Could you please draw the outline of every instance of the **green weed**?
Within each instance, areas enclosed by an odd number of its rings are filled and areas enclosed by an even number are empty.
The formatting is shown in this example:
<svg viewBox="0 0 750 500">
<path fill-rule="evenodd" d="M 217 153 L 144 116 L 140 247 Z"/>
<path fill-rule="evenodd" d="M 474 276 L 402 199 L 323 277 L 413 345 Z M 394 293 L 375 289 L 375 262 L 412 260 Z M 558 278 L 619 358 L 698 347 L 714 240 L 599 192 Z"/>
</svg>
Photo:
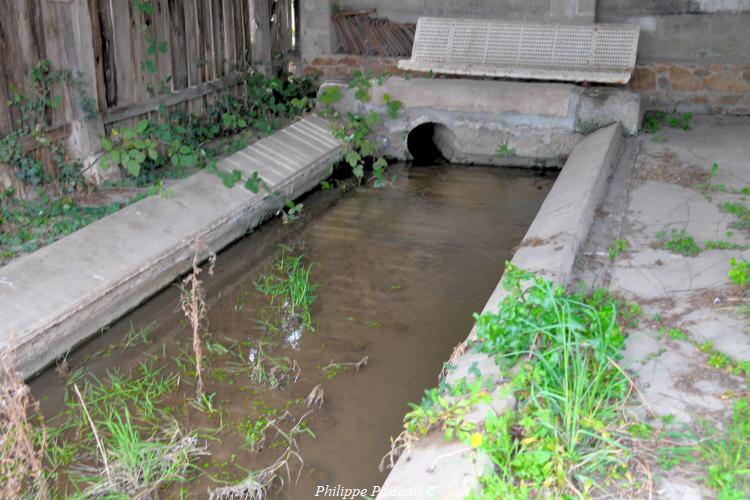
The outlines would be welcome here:
<svg viewBox="0 0 750 500">
<path fill-rule="evenodd" d="M 728 355 L 716 349 L 713 345 L 711 341 L 706 341 L 702 343 L 693 343 L 700 351 L 709 355 L 707 363 L 714 368 L 724 370 L 735 375 L 750 377 L 750 361 L 735 360 Z"/>
<path fill-rule="evenodd" d="M 237 430 L 244 438 L 245 444 L 250 447 L 251 450 L 256 450 L 262 445 L 265 439 L 265 432 L 268 426 L 268 419 L 262 416 L 258 418 L 247 417 L 237 425 Z"/>
<path fill-rule="evenodd" d="M 624 343 L 618 316 L 618 302 L 607 292 L 569 294 L 545 279 L 523 271 L 507 263 L 502 285 L 507 292 L 496 313 L 476 315 L 477 349 L 493 357 L 503 373 L 513 380 L 505 390 L 515 396 L 516 408 L 498 416 L 490 411 L 482 429 L 463 419 L 471 407 L 488 398 L 482 377 L 469 384 L 465 379 L 453 387 L 443 384 L 427 393 L 427 397 L 406 416 L 404 433 L 394 442 L 394 449 L 386 458 L 391 460 L 395 451 L 408 448 L 414 438 L 438 426 L 448 436 L 456 436 L 474 448 L 482 450 L 492 458 L 495 469 L 481 478 L 482 491 L 473 495 L 484 498 L 522 498 L 542 496 L 589 496 L 595 489 L 615 484 L 627 477 L 628 465 L 635 453 L 628 444 L 651 433 L 649 428 L 631 417 L 623 410 L 632 389 L 631 381 L 616 363 Z"/>
<path fill-rule="evenodd" d="M 701 250 L 692 236 L 687 234 L 685 228 L 679 231 L 672 229 L 669 238 L 663 231 L 657 232 L 656 236 L 658 245 L 667 250 L 685 256 L 694 256 L 699 254 Z"/>
<path fill-rule="evenodd" d="M 486 438 L 482 447 L 493 459 L 497 470 L 482 479 L 484 497 L 513 491 L 513 485 L 524 484 L 530 493 L 548 491 L 564 494 L 578 490 L 585 495 L 608 477 L 615 478 L 615 471 L 626 470 L 631 453 L 625 442 L 633 437 L 633 429 L 641 424 L 624 416 L 622 407 L 628 396 L 631 382 L 615 363 L 624 342 L 617 318 L 617 304 L 615 300 L 581 294 L 569 295 L 545 280 L 507 265 L 503 283 L 509 293 L 500 305 L 498 313 L 486 313 L 477 318 L 477 331 L 482 351 L 494 356 L 500 367 L 506 369 L 522 360 L 511 386 L 519 405 L 519 410 L 488 418 Z M 524 289 L 521 283 L 533 283 Z"/>
<path fill-rule="evenodd" d="M 125 348 L 131 348 L 141 344 L 147 344 L 151 342 L 150 335 L 159 328 L 158 322 L 155 320 L 138 328 L 135 327 L 131 321 L 130 325 L 130 329 L 128 333 L 121 342 L 121 346 Z"/>
<path fill-rule="evenodd" d="M 731 281 L 733 283 L 747 289 L 750 285 L 750 262 L 743 260 L 738 261 L 736 258 L 730 258 L 730 270 L 728 273 L 728 277 Z"/>
<path fill-rule="evenodd" d="M 667 333 L 667 335 L 670 339 L 675 340 L 688 340 L 689 338 L 687 334 L 683 331 L 677 328 L 670 328 Z"/>
<path fill-rule="evenodd" d="M 183 436 L 177 427 L 168 433 L 168 439 L 163 441 L 153 436 L 147 439 L 143 439 L 131 420 L 129 411 L 125 407 L 123 416 L 117 413 L 102 422 L 106 437 L 101 449 L 105 467 L 98 477 L 83 478 L 91 482 L 84 494 L 91 497 L 123 498 L 144 497 L 168 484 L 184 480 L 188 472 L 193 468 L 192 459 L 206 453 L 193 435 Z"/>
<path fill-rule="evenodd" d="M 608 250 L 609 256 L 610 261 L 613 261 L 622 253 L 628 250 L 628 244 L 627 240 L 621 239 L 616 239 L 614 244 L 610 246 Z"/>
<path fill-rule="evenodd" d="M 301 216 L 301 214 L 304 208 L 304 204 L 300 203 L 296 203 L 290 199 L 285 202 L 285 209 L 282 209 L 282 216 L 284 224 L 288 224 L 296 222 Z"/>
<path fill-rule="evenodd" d="M 504 143 L 499 145 L 496 149 L 495 153 L 497 157 L 502 158 L 510 157 L 515 155 L 515 150 L 509 147 L 507 143 Z"/>
<path fill-rule="evenodd" d="M 725 212 L 735 216 L 736 220 L 731 223 L 730 226 L 735 229 L 745 229 L 750 228 L 750 209 L 741 203 L 735 202 L 726 202 L 720 205 L 720 209 Z"/>
<path fill-rule="evenodd" d="M 271 266 L 269 273 L 263 274 L 255 285 L 256 289 L 270 298 L 272 304 L 278 303 L 283 310 L 292 317 L 298 317 L 305 328 L 314 330 L 310 308 L 317 298 L 316 292 L 319 285 L 310 282 L 310 276 L 313 264 L 304 265 L 302 255 L 293 255 L 294 248 L 282 245 L 280 255 Z"/>
<path fill-rule="evenodd" d="M 695 431 L 679 437 L 690 439 L 694 442 L 662 449 L 659 453 L 659 463 L 667 470 L 680 464 L 685 463 L 698 465 L 705 474 L 706 485 L 716 491 L 718 500 L 745 499 L 750 493 L 750 400 L 743 398 L 734 401 L 731 420 L 725 426 L 723 431 L 705 422 Z"/>
<path fill-rule="evenodd" d="M 126 205 L 142 199 L 144 195 L 137 195 L 125 201 L 101 206 L 86 206 L 78 204 L 70 196 L 52 197 L 40 190 L 38 199 L 31 201 L 14 198 L 12 190 L 0 191 L 0 249 L 0 264 L 21 254 L 31 252 L 119 210 Z"/>
<path fill-rule="evenodd" d="M 743 250 L 747 250 L 750 246 L 745 244 L 740 244 L 732 242 L 725 240 L 706 240 L 703 245 L 706 250 L 720 249 L 725 250 L 730 249 Z"/>
<path fill-rule="evenodd" d="M 692 113 L 689 112 L 677 115 L 673 115 L 660 111 L 650 110 L 645 113 L 643 127 L 647 133 L 654 134 L 660 130 L 663 124 L 672 128 L 677 128 L 685 130 L 689 130 L 691 125 L 692 117 Z"/>
</svg>

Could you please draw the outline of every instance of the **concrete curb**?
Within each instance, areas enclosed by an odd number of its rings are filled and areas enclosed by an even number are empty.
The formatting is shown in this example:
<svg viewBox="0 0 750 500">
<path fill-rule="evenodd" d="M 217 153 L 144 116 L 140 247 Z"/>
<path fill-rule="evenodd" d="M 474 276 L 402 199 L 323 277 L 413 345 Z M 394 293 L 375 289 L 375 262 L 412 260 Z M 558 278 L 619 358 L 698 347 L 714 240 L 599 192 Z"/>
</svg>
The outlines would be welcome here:
<svg viewBox="0 0 750 500">
<path fill-rule="evenodd" d="M 511 262 L 517 266 L 546 276 L 562 285 L 567 284 L 578 250 L 587 238 L 595 213 L 606 191 L 607 182 L 623 144 L 623 132 L 619 124 L 613 124 L 592 134 L 580 142 L 574 149 L 526 234 Z M 434 431 L 418 441 L 411 451 L 401 456 L 384 483 L 378 498 L 386 498 L 400 492 L 407 492 L 411 498 L 439 499 L 451 499 L 463 498 L 479 487 L 478 480 L 484 470 L 492 466 L 491 458 L 474 452 L 461 443 L 444 441 L 440 431 Z M 476 366 L 484 377 L 500 377 L 493 359 L 481 354 L 465 353 L 459 357 L 448 377 L 448 383 L 469 376 L 471 366 Z M 499 414 L 512 404 L 512 400 L 502 394 L 503 385 L 496 389 L 491 405 L 479 408 L 467 418 L 481 423 L 489 409 Z M 483 312 L 494 310 L 506 294 L 500 282 L 484 307 Z M 468 338 L 476 336 L 473 329 Z"/>
<path fill-rule="evenodd" d="M 31 254 L 25 256 L 0 269 L 0 347 L 14 351 L 16 367 L 24 378 L 28 378 L 160 290 L 189 269 L 196 240 L 202 240 L 212 251 L 217 251 L 243 235 L 276 211 L 288 199 L 294 199 L 312 188 L 327 176 L 329 166 L 340 158 L 340 143 L 329 134 L 329 125 L 321 118 L 307 117 L 221 161 L 217 167 L 225 171 L 240 170 L 246 175 L 256 171 L 270 187 L 271 195 L 252 193 L 239 184 L 228 190 L 214 174 L 199 172 L 180 182 L 173 188 L 171 197 L 150 197 L 127 207 Z"/>
</svg>

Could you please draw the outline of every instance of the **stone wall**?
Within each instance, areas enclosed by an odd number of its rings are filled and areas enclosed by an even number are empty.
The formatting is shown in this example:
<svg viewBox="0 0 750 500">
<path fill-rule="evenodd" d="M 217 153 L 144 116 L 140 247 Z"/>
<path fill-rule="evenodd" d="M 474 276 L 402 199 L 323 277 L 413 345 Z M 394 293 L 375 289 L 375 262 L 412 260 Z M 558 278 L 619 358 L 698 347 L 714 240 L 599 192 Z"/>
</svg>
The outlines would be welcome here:
<svg viewBox="0 0 750 500">
<path fill-rule="evenodd" d="M 317 77 L 321 82 L 328 81 L 345 81 L 350 79 L 353 72 L 358 69 L 363 71 L 370 70 L 375 76 L 385 73 L 390 73 L 396 75 L 406 73 L 397 67 L 399 58 L 377 57 L 373 57 L 354 55 L 329 55 L 317 57 L 311 60 L 304 70 L 304 75 Z"/>
<path fill-rule="evenodd" d="M 750 64 L 707 64 L 652 63 L 637 66 L 629 87 L 642 95 L 646 109 L 659 109 L 670 111 L 730 114 L 750 114 Z"/>
</svg>

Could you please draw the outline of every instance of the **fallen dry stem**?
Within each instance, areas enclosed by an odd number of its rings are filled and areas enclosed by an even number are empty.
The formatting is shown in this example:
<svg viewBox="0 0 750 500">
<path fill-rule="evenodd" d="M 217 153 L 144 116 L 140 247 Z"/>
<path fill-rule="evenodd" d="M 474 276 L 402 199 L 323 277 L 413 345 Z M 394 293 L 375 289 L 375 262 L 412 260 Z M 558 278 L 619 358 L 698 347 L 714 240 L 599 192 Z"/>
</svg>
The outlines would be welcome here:
<svg viewBox="0 0 750 500">
<path fill-rule="evenodd" d="M 358 371 L 362 368 L 367 365 L 369 359 L 368 356 L 364 356 L 363 358 L 356 362 L 347 362 L 335 363 L 332 361 L 326 366 L 322 367 L 322 371 L 326 372 L 326 371 L 339 368 L 351 366 L 355 367 L 356 371 Z"/>
<path fill-rule="evenodd" d="M 198 240 L 195 247 L 192 265 L 192 272 L 182 282 L 182 292 L 180 302 L 180 307 L 190 323 L 193 333 L 193 349 L 195 357 L 197 378 L 196 387 L 196 399 L 200 400 L 204 393 L 203 375 L 203 349 L 201 335 L 204 320 L 207 312 L 205 300 L 205 292 L 202 286 L 202 282 L 198 277 L 202 270 L 199 266 L 199 255 L 208 249 L 202 241 Z M 209 250 L 209 261 L 210 265 L 208 273 L 212 275 L 217 255 Z"/>
<path fill-rule="evenodd" d="M 388 469 L 392 469 L 401 455 L 410 451 L 413 444 L 419 440 L 418 436 L 404 430 L 395 439 L 391 437 L 391 445 L 389 450 L 383 457 L 379 465 L 380 472 L 384 472 Z"/>
<path fill-rule="evenodd" d="M 93 421 L 83 398 L 78 388 L 77 384 L 74 384 L 74 390 L 82 406 L 84 413 L 91 428 L 99 451 L 103 461 L 105 472 L 110 483 L 112 482 L 112 475 L 109 467 L 107 454 L 99 435 L 98 431 Z"/>
<path fill-rule="evenodd" d="M 457 361 L 464 353 L 468 349 L 469 345 L 468 340 L 464 340 L 455 347 L 448 361 L 444 365 L 439 375 L 439 380 L 443 380 L 448 374 L 449 367 L 451 367 L 455 365 Z"/>
<path fill-rule="evenodd" d="M 321 384 L 317 384 L 311 391 L 305 400 L 306 406 L 312 408 L 317 409 L 321 409 L 324 403 L 324 393 Z"/>
<path fill-rule="evenodd" d="M 269 490 L 277 480 L 284 484 L 284 475 L 291 484 L 292 480 L 290 461 L 298 461 L 299 469 L 294 482 L 297 482 L 304 466 L 304 462 L 299 452 L 299 448 L 296 439 L 297 435 L 310 431 L 302 428 L 303 421 L 313 410 L 304 414 L 288 432 L 284 432 L 278 424 L 278 421 L 288 418 L 289 414 L 285 413 L 282 417 L 269 421 L 265 429 L 273 428 L 277 432 L 277 436 L 282 438 L 286 443 L 286 448 L 271 465 L 257 471 L 251 471 L 246 479 L 235 485 L 209 490 L 209 500 L 262 500 L 266 498 Z"/>
</svg>

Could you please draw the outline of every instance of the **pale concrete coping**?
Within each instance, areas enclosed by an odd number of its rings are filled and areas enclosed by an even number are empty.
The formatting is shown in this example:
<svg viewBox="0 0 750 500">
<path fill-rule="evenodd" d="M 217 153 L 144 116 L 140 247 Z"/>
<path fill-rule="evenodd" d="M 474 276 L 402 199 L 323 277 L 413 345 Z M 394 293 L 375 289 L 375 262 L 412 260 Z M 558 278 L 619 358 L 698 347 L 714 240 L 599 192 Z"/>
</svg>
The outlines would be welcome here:
<svg viewBox="0 0 750 500">
<path fill-rule="evenodd" d="M 498 20 L 419 17 L 410 60 L 399 61 L 398 68 L 406 70 L 474 76 L 506 77 L 543 80 L 580 81 L 623 84 L 628 82 L 634 70 L 640 27 L 632 24 L 563 24 Z"/>
<path fill-rule="evenodd" d="M 607 181 L 617 160 L 623 144 L 623 131 L 619 124 L 614 124 L 592 134 L 581 141 L 572 152 L 512 259 L 512 263 L 524 269 L 544 275 L 562 285 L 567 284 L 576 254 L 588 235 L 595 213 L 606 191 Z M 445 442 L 441 431 L 433 431 L 416 443 L 409 452 L 402 455 L 386 479 L 377 498 L 388 498 L 393 492 L 408 491 L 410 498 L 441 499 L 451 500 L 465 497 L 479 486 L 478 478 L 493 464 L 488 456 L 475 452 L 458 441 Z M 481 423 L 490 408 L 498 414 L 513 405 L 513 399 L 504 394 L 499 372 L 493 359 L 481 354 L 467 352 L 456 359 L 455 370 L 448 374 L 448 382 L 471 376 L 469 370 L 475 362 L 484 378 L 492 378 L 498 383 L 491 404 L 475 410 L 468 418 Z M 506 293 L 499 282 L 482 312 L 495 311 Z M 469 339 L 477 335 L 472 328 Z"/>
<path fill-rule="evenodd" d="M 201 171 L 177 183 L 168 197 L 150 197 L 133 204 L 33 253 L 23 256 L 0 269 L 0 348 L 14 349 L 16 366 L 25 379 L 38 372 L 164 287 L 189 269 L 196 241 L 201 240 L 213 251 L 217 251 L 244 235 L 281 207 L 287 199 L 294 199 L 312 188 L 328 175 L 330 165 L 341 158 L 341 143 L 331 135 L 329 123 L 319 117 L 307 117 L 218 162 L 218 168 L 225 171 L 239 170 L 247 177 L 256 171 L 268 185 L 271 194 L 250 192 L 240 183 L 229 190 L 215 174 Z"/>
</svg>

